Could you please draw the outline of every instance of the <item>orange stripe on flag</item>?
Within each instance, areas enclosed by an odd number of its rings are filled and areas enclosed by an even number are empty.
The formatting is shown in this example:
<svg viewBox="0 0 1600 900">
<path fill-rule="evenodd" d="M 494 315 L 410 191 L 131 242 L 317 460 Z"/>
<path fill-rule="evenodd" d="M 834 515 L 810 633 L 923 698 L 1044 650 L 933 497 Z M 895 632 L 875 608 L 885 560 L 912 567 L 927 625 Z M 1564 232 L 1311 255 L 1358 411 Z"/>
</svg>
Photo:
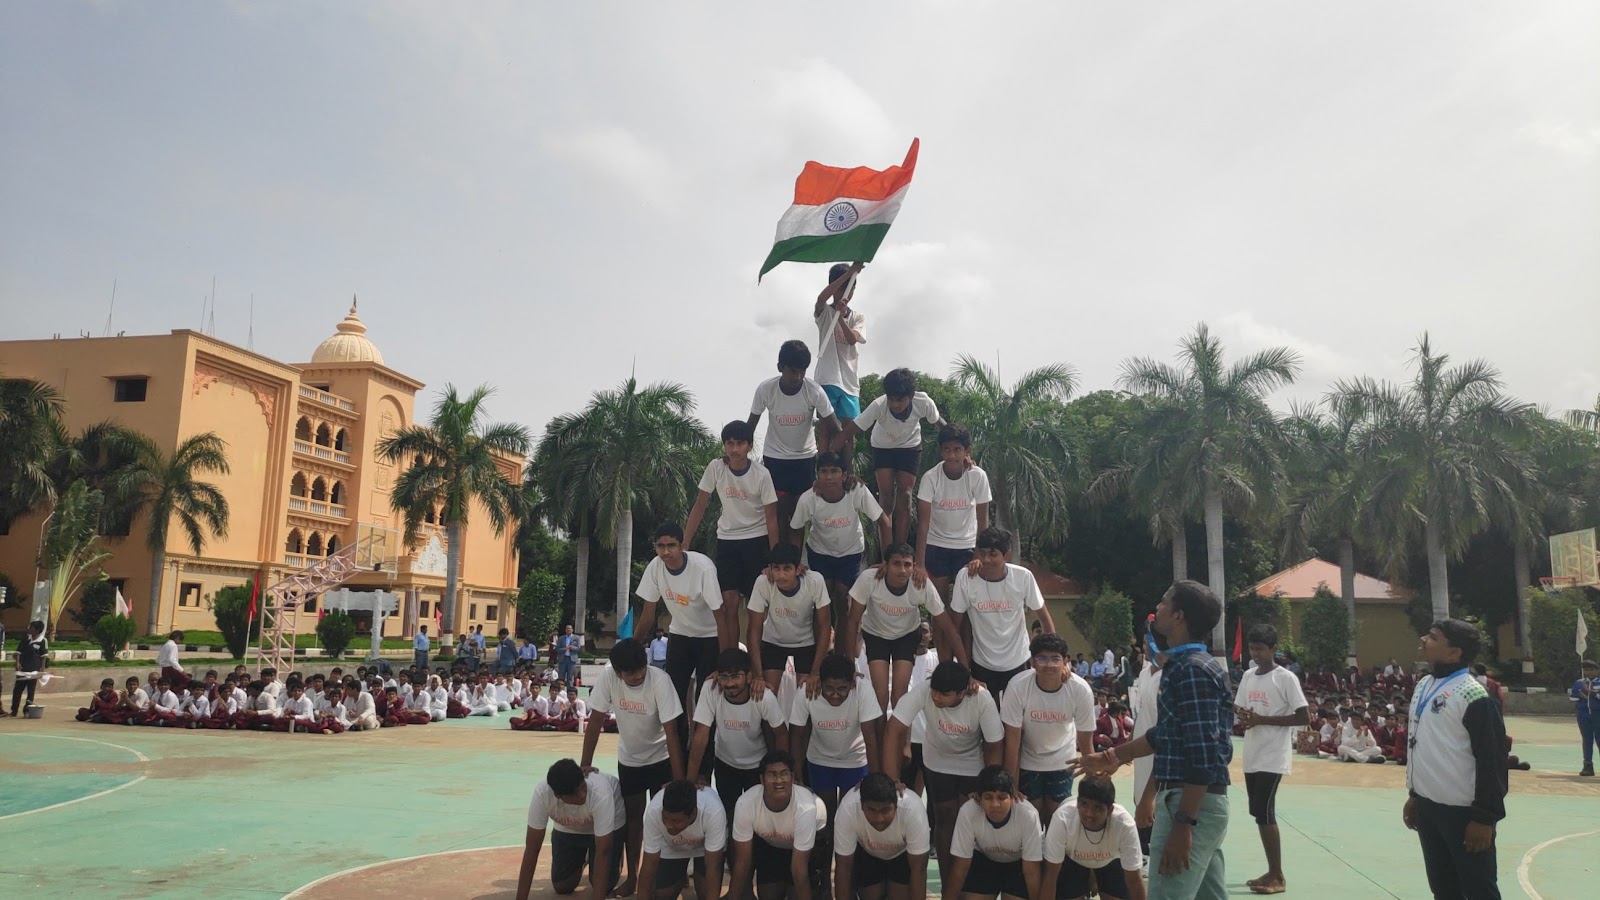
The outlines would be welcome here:
<svg viewBox="0 0 1600 900">
<path fill-rule="evenodd" d="M 902 165 L 890 167 L 881 171 L 863 167 L 846 169 L 827 166 L 808 160 L 796 182 L 794 205 L 813 206 L 829 203 L 840 198 L 871 200 L 884 200 L 911 183 L 919 150 L 919 139 L 914 139 Z"/>
</svg>

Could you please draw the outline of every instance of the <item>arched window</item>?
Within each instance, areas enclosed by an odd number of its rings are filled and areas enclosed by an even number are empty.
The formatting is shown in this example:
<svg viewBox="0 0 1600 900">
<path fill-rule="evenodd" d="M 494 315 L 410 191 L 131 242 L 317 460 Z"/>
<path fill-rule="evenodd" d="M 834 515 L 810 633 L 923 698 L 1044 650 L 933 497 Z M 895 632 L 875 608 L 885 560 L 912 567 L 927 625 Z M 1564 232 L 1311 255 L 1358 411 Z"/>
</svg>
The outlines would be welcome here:
<svg viewBox="0 0 1600 900">
<path fill-rule="evenodd" d="M 332 435 L 331 430 L 326 423 L 322 423 L 317 426 L 315 440 L 315 444 L 326 447 L 332 444 Z"/>
<path fill-rule="evenodd" d="M 296 472 L 291 482 L 291 496 L 305 498 L 308 494 L 308 489 L 307 480 L 305 474 L 301 472 Z"/>
<path fill-rule="evenodd" d="M 336 535 L 330 535 L 327 542 L 326 553 L 327 556 L 333 556 L 339 549 L 341 545 Z"/>
<path fill-rule="evenodd" d="M 301 554 L 304 550 L 303 536 L 298 528 L 291 530 L 286 540 L 286 552 L 293 554 Z"/>
<path fill-rule="evenodd" d="M 429 507 L 424 514 L 424 521 L 428 524 L 435 524 L 438 522 L 433 508 Z"/>
<path fill-rule="evenodd" d="M 329 498 L 329 502 L 336 505 L 345 505 L 345 492 L 344 485 L 339 481 L 335 481 L 332 486 Z"/>
<path fill-rule="evenodd" d="M 311 499 L 317 501 L 327 501 L 327 484 L 324 478 L 319 476 L 311 483 Z"/>
<path fill-rule="evenodd" d="M 310 442 L 312 438 L 312 426 L 310 420 L 306 417 L 302 416 L 296 423 L 294 435 L 297 440 Z"/>
<path fill-rule="evenodd" d="M 306 554 L 313 556 L 323 556 L 323 540 L 319 533 L 313 532 L 308 539 L 306 545 Z"/>
<path fill-rule="evenodd" d="M 335 434 L 333 448 L 342 452 L 348 451 L 348 433 L 346 429 L 342 428 Z"/>
</svg>

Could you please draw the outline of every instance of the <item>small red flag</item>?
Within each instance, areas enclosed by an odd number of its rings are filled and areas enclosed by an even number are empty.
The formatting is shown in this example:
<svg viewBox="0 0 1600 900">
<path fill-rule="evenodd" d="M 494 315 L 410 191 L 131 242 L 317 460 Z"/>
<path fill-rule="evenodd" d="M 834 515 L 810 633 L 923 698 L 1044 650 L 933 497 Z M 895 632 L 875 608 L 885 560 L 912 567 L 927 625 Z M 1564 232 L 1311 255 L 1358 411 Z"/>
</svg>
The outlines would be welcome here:
<svg viewBox="0 0 1600 900">
<path fill-rule="evenodd" d="M 1236 630 L 1235 641 L 1232 656 L 1233 661 L 1238 662 L 1242 659 L 1243 635 L 1243 626 L 1242 615 L 1236 619 Z"/>
<path fill-rule="evenodd" d="M 252 592 L 247 609 L 247 624 L 253 621 L 258 612 L 257 600 L 259 595 L 259 571 L 255 574 Z"/>
</svg>

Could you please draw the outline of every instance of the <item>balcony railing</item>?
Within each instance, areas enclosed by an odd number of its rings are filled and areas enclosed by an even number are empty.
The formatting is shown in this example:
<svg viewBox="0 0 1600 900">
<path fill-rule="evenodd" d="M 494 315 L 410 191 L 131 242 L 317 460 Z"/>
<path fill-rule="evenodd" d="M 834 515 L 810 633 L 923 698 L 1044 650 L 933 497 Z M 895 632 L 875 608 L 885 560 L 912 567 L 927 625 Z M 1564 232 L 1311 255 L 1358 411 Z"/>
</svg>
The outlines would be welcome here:
<svg viewBox="0 0 1600 900">
<path fill-rule="evenodd" d="M 285 553 L 284 558 L 284 564 L 297 568 L 304 568 L 307 564 L 307 557 L 301 554 L 289 553 Z"/>
<path fill-rule="evenodd" d="M 349 412 L 355 412 L 356 408 L 352 401 L 312 387 L 302 385 L 299 390 L 301 396 Z"/>
<path fill-rule="evenodd" d="M 308 508 L 308 502 L 305 498 L 291 497 L 288 502 L 289 509 L 296 511 L 306 511 Z"/>
</svg>

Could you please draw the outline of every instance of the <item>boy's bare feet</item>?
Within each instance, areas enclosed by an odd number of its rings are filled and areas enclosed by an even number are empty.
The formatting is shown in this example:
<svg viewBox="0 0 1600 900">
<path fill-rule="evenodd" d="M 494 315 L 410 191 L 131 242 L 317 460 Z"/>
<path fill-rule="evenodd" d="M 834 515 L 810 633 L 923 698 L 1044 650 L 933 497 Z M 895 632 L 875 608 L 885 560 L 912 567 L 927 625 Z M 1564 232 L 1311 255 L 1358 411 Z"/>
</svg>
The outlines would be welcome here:
<svg viewBox="0 0 1600 900">
<path fill-rule="evenodd" d="M 1255 894 L 1276 894 L 1286 892 L 1286 881 L 1280 876 L 1274 876 L 1269 873 L 1257 878 L 1246 881 L 1246 886 Z"/>
</svg>

